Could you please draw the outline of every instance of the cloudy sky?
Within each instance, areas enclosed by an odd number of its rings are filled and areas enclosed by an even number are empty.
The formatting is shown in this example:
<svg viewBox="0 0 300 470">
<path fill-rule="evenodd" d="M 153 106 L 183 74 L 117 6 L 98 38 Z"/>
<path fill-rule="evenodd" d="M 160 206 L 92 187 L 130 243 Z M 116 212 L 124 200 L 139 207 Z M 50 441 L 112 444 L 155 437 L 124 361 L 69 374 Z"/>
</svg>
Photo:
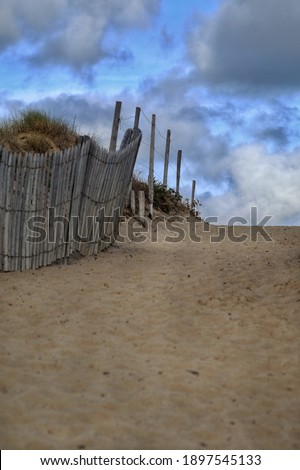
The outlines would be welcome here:
<svg viewBox="0 0 300 470">
<path fill-rule="evenodd" d="M 174 187 L 177 149 L 183 149 L 181 194 L 190 197 L 192 178 L 197 180 L 197 196 L 202 202 L 202 216 L 218 216 L 220 222 L 225 223 L 233 216 L 249 218 L 251 205 L 258 207 L 259 219 L 271 214 L 271 225 L 300 225 L 300 47 L 300 0 L 25 0 L 1 0 L 0 29 L 0 117 L 30 105 L 77 122 L 80 132 L 96 134 L 104 146 L 108 146 L 115 101 L 122 100 L 121 138 L 123 130 L 132 125 L 136 105 L 142 108 L 140 126 L 143 132 L 143 140 L 135 170 L 146 178 L 149 155 L 149 136 L 151 115 L 156 114 L 157 126 L 155 164 L 155 178 L 162 180 L 166 131 L 170 128 L 172 142 L 169 185 Z"/>
</svg>

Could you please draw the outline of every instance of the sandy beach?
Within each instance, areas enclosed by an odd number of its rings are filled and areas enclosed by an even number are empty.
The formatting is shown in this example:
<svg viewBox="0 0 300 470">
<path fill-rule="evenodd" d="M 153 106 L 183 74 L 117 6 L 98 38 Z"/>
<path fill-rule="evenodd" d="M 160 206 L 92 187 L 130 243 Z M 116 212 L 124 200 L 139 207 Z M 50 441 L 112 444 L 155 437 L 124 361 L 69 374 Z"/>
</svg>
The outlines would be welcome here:
<svg viewBox="0 0 300 470">
<path fill-rule="evenodd" d="M 267 229 L 273 241 L 267 243 L 260 235 L 251 242 L 249 226 L 238 229 L 248 235 L 245 241 L 234 243 L 226 236 L 222 242 L 212 243 L 218 227 L 212 227 L 204 232 L 204 225 L 198 224 L 197 234 L 202 236 L 202 242 L 186 239 L 176 244 L 165 240 L 168 230 L 164 227 L 158 227 L 158 242 L 136 242 L 128 240 L 110 248 L 95 259 L 91 257 L 73 261 L 68 265 L 54 265 L 33 271 L 0 274 L 1 304 L 1 320 L 0 445 L 2 449 L 300 449 L 300 227 L 271 227 Z"/>
</svg>

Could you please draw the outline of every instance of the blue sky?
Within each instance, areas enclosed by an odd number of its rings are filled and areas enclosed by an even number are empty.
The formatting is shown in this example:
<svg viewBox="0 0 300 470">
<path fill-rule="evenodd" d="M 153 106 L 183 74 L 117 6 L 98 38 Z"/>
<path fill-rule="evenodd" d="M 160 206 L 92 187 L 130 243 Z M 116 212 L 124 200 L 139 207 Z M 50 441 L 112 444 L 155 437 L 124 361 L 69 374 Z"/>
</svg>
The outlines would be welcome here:
<svg viewBox="0 0 300 470">
<path fill-rule="evenodd" d="M 157 118 L 155 173 L 158 180 L 162 178 L 166 130 L 171 129 L 172 146 L 169 185 L 174 187 L 177 149 L 183 150 L 181 193 L 190 197 L 192 178 L 197 180 L 197 196 L 202 202 L 202 216 L 218 216 L 220 222 L 225 223 L 232 217 L 239 215 L 249 220 L 250 206 L 258 206 L 259 216 L 272 215 L 271 225 L 300 225 L 300 144 L 300 49 L 300 2 L 296 0 L 148 0 L 1 0 L 0 33 L 0 116 L 6 116 L 11 112 L 29 106 L 42 108 L 75 121 L 81 131 L 96 134 L 104 145 L 108 146 L 115 101 L 123 101 L 120 138 L 123 130 L 132 125 L 135 107 L 140 106 L 143 111 L 140 124 L 144 137 L 135 171 L 146 178 L 149 155 L 150 129 L 149 119 L 154 112 Z"/>
</svg>

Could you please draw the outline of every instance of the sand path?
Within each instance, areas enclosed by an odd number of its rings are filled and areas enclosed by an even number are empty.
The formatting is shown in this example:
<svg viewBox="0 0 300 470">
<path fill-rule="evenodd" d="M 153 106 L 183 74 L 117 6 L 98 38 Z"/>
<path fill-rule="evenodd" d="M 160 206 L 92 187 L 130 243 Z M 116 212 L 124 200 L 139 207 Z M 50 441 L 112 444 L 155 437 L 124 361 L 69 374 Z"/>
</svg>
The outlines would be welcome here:
<svg viewBox="0 0 300 470">
<path fill-rule="evenodd" d="M 210 236 L 216 229 L 204 234 L 202 242 L 165 243 L 166 230 L 160 228 L 158 243 L 126 243 L 109 249 L 96 259 L 86 258 L 67 266 L 52 266 L 38 270 L 19 273 L 0 273 L 1 299 L 1 321 L 0 446 L 4 449 L 300 449 L 300 227 L 274 228 L 267 229 L 275 241 L 267 243 L 260 238 L 257 242 L 232 243 L 227 238 L 221 243 L 211 243 Z"/>
</svg>

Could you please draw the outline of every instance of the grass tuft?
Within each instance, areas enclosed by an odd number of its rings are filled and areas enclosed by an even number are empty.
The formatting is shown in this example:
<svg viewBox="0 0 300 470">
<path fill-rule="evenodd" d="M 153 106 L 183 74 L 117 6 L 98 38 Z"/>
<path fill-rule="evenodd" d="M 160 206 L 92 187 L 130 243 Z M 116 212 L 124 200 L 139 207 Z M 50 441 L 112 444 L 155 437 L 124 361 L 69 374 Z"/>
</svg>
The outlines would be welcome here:
<svg viewBox="0 0 300 470">
<path fill-rule="evenodd" d="M 154 184 L 153 187 L 154 191 L 153 200 L 153 207 L 157 210 L 167 214 L 173 214 L 178 213 L 182 211 L 186 211 L 187 207 L 182 201 L 182 196 L 178 194 L 171 188 L 167 189 L 163 184 L 159 182 L 154 180 Z M 148 183 L 144 181 L 137 176 L 134 176 L 133 179 L 132 188 L 135 192 L 136 202 L 136 207 L 138 207 L 138 191 L 144 191 L 145 195 L 146 203 L 149 203 L 149 194 Z"/>
<path fill-rule="evenodd" d="M 3 119 L 0 123 L 0 145 L 6 147 L 9 151 L 24 153 L 28 152 L 43 153 L 50 151 L 62 150 L 76 145 L 79 136 L 73 126 L 69 125 L 63 118 L 51 116 L 49 113 L 34 109 L 28 109 L 23 111 L 16 113 L 9 118 Z"/>
</svg>

